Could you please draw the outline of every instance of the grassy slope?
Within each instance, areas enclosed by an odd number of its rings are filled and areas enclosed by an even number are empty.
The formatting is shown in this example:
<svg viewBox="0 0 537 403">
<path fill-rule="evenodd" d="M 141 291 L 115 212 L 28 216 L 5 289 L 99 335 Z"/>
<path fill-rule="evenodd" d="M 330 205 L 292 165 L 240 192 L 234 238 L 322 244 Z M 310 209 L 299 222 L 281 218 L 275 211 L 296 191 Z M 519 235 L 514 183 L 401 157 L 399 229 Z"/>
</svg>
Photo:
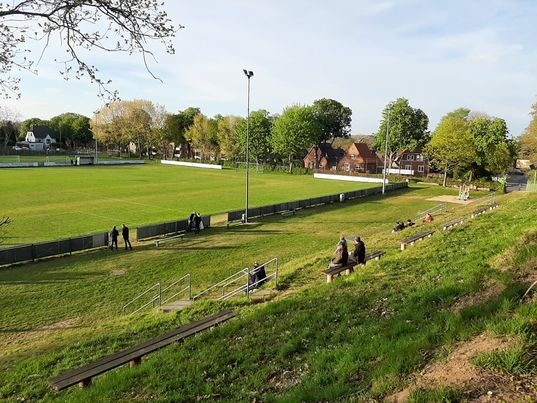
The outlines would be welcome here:
<svg viewBox="0 0 537 403">
<path fill-rule="evenodd" d="M 244 170 L 230 170 L 217 171 L 192 168 L 148 164 L 144 166 L 89 167 L 4 169 L 0 171 L 0 181 L 2 188 L 0 195 L 0 214 L 9 216 L 14 220 L 8 229 L 4 245 L 37 242 L 107 230 L 113 225 L 127 224 L 132 227 L 142 224 L 155 223 L 186 217 L 192 211 L 200 211 L 203 215 L 241 208 L 244 204 Z M 274 173 L 257 174 L 253 171 L 250 182 L 250 207 L 370 187 L 374 185 L 346 182 L 315 180 L 310 176 L 296 176 Z"/>
<path fill-rule="evenodd" d="M 403 253 L 397 251 L 397 240 L 409 234 L 389 235 L 390 223 L 434 203 L 424 201 L 424 197 L 442 189 L 421 189 L 403 193 L 400 197 L 355 204 L 336 209 L 315 209 L 284 220 L 276 216 L 263 221 L 261 226 L 249 229 L 239 228 L 230 234 L 215 231 L 203 238 L 203 245 L 196 240 L 171 245 L 168 250 L 143 249 L 137 252 L 135 265 L 131 254 L 120 254 L 110 257 L 105 252 L 51 261 L 0 271 L 0 316 L 11 318 L 2 328 L 0 342 L 8 340 L 15 330 L 31 330 L 47 324 L 77 316 L 82 318 L 78 328 L 27 336 L 27 340 L 9 344 L 0 357 L 0 363 L 6 371 L 0 378 L 0 397 L 53 398 L 83 401 L 162 398 L 194 400 L 198 395 L 226 400 L 262 398 L 293 401 L 342 397 L 379 398 L 403 384 L 406 376 L 429 360 L 440 347 L 489 328 L 505 332 L 522 333 L 536 309 L 534 305 L 527 306 L 515 320 L 508 315 L 514 307 L 508 300 L 521 289 L 510 272 L 500 272 L 494 266 L 493 258 L 507 249 L 533 226 L 535 196 L 508 195 L 501 208 L 447 234 L 438 234 Z M 179 315 L 148 314 L 123 318 L 117 318 L 118 304 L 142 284 L 164 277 L 172 278 L 194 267 L 211 269 L 196 272 L 195 281 L 201 284 L 252 262 L 251 256 L 270 258 L 275 250 L 285 263 L 283 267 L 283 289 L 287 292 L 275 302 L 260 305 L 234 304 L 243 317 L 219 329 L 148 357 L 142 366 L 133 370 L 122 369 L 96 379 L 93 387 L 84 391 L 68 391 L 56 395 L 48 392 L 45 377 L 164 331 L 178 324 L 220 309 L 221 303 L 198 304 Z M 371 250 L 378 247 L 389 251 L 388 256 L 379 263 L 370 264 L 366 270 L 330 285 L 323 284 L 319 273 L 332 249 L 339 230 L 362 234 Z M 491 277 L 508 286 L 501 297 L 479 308 L 468 308 L 455 315 L 449 309 L 450 304 L 464 296 L 473 294 Z M 128 274 L 122 277 L 109 277 L 110 269 L 126 266 Z M 531 249 L 521 257 L 516 249 L 511 252 L 516 259 L 528 260 L 532 255 Z M 509 320 L 515 321 L 513 326 L 505 325 Z M 462 214 L 458 208 L 451 216 Z"/>
</svg>

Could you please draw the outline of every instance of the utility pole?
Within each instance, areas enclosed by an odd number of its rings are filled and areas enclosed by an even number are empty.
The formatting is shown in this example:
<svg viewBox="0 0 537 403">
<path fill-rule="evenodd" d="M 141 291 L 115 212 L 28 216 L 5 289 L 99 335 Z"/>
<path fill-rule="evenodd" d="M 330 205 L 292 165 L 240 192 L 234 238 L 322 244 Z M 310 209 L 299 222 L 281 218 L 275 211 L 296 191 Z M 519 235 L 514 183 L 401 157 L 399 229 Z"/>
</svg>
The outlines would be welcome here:
<svg viewBox="0 0 537 403">
<path fill-rule="evenodd" d="M 247 120 L 246 143 L 246 205 L 244 217 L 244 222 L 247 223 L 248 221 L 249 193 L 249 128 L 250 106 L 250 78 L 254 75 L 253 71 L 249 71 L 245 69 L 242 70 L 246 76 L 248 81 L 247 92 Z"/>
</svg>

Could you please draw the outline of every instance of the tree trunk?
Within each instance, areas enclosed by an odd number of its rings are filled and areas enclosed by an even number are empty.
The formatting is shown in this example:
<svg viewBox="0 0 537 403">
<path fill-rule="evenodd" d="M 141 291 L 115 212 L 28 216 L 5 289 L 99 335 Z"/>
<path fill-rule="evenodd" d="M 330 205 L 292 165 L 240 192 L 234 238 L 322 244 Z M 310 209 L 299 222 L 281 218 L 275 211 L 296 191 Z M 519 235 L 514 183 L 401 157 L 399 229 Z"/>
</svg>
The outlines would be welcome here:
<svg viewBox="0 0 537 403">
<path fill-rule="evenodd" d="M 446 187 L 447 177 L 447 168 L 446 166 L 444 173 L 443 183 L 443 187 Z"/>
<path fill-rule="evenodd" d="M 293 167 L 292 162 L 292 158 L 290 154 L 289 156 L 289 173 L 292 173 L 292 169 Z"/>
</svg>

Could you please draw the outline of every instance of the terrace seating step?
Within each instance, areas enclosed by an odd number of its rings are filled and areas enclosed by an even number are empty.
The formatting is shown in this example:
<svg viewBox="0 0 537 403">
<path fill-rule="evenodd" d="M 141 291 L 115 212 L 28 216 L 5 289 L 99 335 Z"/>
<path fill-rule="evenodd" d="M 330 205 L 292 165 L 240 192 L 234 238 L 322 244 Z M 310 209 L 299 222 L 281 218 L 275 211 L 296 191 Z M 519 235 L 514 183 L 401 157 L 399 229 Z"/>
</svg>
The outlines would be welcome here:
<svg viewBox="0 0 537 403">
<path fill-rule="evenodd" d="M 188 324 L 161 336 L 156 337 L 127 349 L 121 351 L 112 355 L 106 356 L 81 367 L 71 370 L 49 379 L 49 381 L 54 389 L 58 391 L 77 384 L 81 387 L 85 387 L 91 384 L 92 377 L 99 375 L 127 363 L 131 366 L 140 365 L 142 357 L 159 349 L 216 326 L 236 316 L 236 313 L 226 310 L 218 314 L 210 316 L 198 321 Z"/>
<path fill-rule="evenodd" d="M 191 305 L 192 305 L 193 301 L 191 300 L 181 300 L 173 302 L 160 306 L 160 310 L 163 312 L 171 312 L 181 310 L 186 308 Z"/>
</svg>

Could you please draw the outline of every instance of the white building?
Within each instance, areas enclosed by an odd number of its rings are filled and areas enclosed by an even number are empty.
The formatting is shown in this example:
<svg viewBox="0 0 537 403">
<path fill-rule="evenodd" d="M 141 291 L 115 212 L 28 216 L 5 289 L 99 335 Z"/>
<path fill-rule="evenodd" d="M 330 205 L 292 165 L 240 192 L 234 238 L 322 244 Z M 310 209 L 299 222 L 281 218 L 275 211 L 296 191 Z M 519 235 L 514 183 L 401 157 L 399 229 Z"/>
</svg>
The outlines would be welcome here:
<svg viewBox="0 0 537 403">
<path fill-rule="evenodd" d="M 46 126 L 42 126 L 32 125 L 30 129 L 26 134 L 25 141 L 30 145 L 29 148 L 33 150 L 43 150 L 48 148 L 52 144 L 56 143 L 56 140 L 53 136 L 52 130 Z"/>
</svg>

